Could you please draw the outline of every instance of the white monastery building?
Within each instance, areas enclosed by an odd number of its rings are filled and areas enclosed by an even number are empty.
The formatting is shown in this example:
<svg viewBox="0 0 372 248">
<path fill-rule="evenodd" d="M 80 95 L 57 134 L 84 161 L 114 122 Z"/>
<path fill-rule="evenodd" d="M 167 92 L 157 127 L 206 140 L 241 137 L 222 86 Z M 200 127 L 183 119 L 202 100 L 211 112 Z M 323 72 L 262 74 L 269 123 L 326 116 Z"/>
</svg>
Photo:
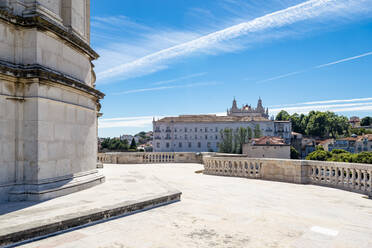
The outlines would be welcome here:
<svg viewBox="0 0 372 248">
<path fill-rule="evenodd" d="M 262 100 L 259 98 L 256 109 L 246 104 L 239 109 L 234 98 L 232 106 L 227 112 L 227 116 L 207 115 L 181 115 L 177 117 L 166 117 L 153 122 L 153 129 L 154 133 L 153 140 L 153 146 L 154 152 L 205 152 L 212 151 L 217 152 L 221 141 L 220 132 L 226 128 L 235 129 L 242 127 L 246 128 L 250 127 L 253 131 L 256 125 L 259 125 L 262 136 L 277 136 L 283 138 L 286 143 L 290 143 L 291 131 L 291 121 L 275 121 L 269 119 L 269 111 L 262 106 Z"/>
</svg>

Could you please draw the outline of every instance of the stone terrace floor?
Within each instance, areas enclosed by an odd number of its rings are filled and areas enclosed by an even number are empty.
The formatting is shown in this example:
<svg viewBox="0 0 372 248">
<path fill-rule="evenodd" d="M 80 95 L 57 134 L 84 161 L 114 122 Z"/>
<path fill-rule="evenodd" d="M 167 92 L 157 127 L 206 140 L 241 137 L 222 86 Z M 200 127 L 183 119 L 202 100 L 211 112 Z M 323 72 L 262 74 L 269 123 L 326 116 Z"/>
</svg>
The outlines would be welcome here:
<svg viewBox="0 0 372 248">
<path fill-rule="evenodd" d="M 105 165 L 104 173 L 127 174 L 129 178 L 122 178 L 122 184 L 129 186 L 135 179 L 129 175 L 154 177 L 183 192 L 180 202 L 73 231 L 25 245 L 22 247 L 72 247 L 156 248 L 173 247 L 177 248 L 204 247 L 299 247 L 303 248 L 310 247 L 354 247 L 363 248 L 372 247 L 372 201 L 359 194 L 324 187 L 309 185 L 300 185 L 240 178 L 211 176 L 193 173 L 203 168 L 200 164 L 144 164 L 142 165 Z"/>
</svg>

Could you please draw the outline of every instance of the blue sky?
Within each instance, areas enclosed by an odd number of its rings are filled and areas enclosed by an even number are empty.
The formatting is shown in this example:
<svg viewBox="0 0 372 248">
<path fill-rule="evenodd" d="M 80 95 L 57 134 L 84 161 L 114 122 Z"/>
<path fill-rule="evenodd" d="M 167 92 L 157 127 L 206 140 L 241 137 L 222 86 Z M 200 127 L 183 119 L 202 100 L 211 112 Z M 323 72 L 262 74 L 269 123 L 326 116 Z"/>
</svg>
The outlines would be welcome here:
<svg viewBox="0 0 372 248">
<path fill-rule="evenodd" d="M 152 117 L 172 116 L 181 114 L 224 113 L 231 103 L 234 96 L 240 105 L 246 103 L 255 105 L 259 96 L 272 115 L 283 109 L 292 112 L 305 113 L 310 110 L 330 110 L 347 116 L 356 115 L 361 116 L 372 115 L 372 0 L 313 0 L 309 1 L 287 0 L 148 0 L 111 0 L 109 5 L 107 1 L 91 0 L 91 46 L 102 56 L 94 63 L 97 76 L 97 88 L 106 94 L 101 112 L 105 115 L 99 120 L 99 136 L 104 137 L 135 133 L 152 129 Z"/>
</svg>

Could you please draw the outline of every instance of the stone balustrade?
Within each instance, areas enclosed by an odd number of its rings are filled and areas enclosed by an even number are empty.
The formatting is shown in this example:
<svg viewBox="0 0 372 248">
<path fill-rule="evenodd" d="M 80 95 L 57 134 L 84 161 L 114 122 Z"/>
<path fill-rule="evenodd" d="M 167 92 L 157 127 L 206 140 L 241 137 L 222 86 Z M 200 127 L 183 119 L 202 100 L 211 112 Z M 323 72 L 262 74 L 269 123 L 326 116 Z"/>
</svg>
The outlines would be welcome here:
<svg viewBox="0 0 372 248">
<path fill-rule="evenodd" d="M 175 154 L 173 153 L 166 153 L 158 152 L 156 153 L 149 153 L 145 154 L 142 156 L 144 164 L 145 163 L 170 163 L 175 162 Z"/>
<path fill-rule="evenodd" d="M 98 161 L 102 163 L 123 164 L 131 164 L 154 163 L 201 163 L 201 156 L 195 153 L 187 152 L 120 152 L 116 153 L 98 153 Z"/>
<path fill-rule="evenodd" d="M 279 159 L 248 158 L 246 157 L 232 157 L 224 156 L 222 157 L 210 156 L 203 157 L 204 169 L 204 174 L 224 176 L 230 176 L 261 179 L 266 180 L 281 181 L 291 183 L 313 184 L 337 188 L 354 192 L 365 194 L 372 198 L 372 165 L 351 163 L 328 162 L 318 161 Z"/>
<path fill-rule="evenodd" d="M 325 162 L 310 162 L 310 160 L 308 164 L 309 168 L 309 181 L 311 184 L 322 185 L 351 191 L 366 194 L 372 197 L 372 165 L 362 164 L 345 163 Z"/>
</svg>

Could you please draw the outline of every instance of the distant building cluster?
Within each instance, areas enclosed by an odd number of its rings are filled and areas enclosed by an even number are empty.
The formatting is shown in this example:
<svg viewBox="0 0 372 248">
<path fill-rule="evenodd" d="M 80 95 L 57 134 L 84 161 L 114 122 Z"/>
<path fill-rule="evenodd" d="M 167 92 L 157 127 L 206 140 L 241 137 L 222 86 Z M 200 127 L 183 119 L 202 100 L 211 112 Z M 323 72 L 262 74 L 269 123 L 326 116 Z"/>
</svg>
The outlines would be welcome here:
<svg viewBox="0 0 372 248">
<path fill-rule="evenodd" d="M 236 100 L 234 99 L 231 108 L 227 110 L 227 116 L 207 115 L 181 115 L 177 117 L 166 117 L 153 122 L 153 150 L 156 152 L 206 152 L 211 151 L 218 152 L 221 139 L 220 131 L 227 128 L 235 130 L 241 127 L 254 129 L 258 125 L 260 129 L 262 136 L 276 136 L 282 138 L 285 143 L 289 144 L 291 139 L 291 132 L 292 130 L 290 121 L 275 121 L 269 119 L 269 110 L 264 108 L 260 98 L 255 109 L 247 104 L 238 109 Z"/>
<path fill-rule="evenodd" d="M 367 134 L 365 135 L 359 135 L 361 136 L 352 135 L 352 137 L 341 138 L 336 140 L 331 139 L 323 141 L 320 145 L 322 145 L 326 151 L 331 151 L 335 149 L 341 149 L 347 151 L 351 153 L 358 153 L 366 151 L 372 151 L 372 134 Z"/>
<path fill-rule="evenodd" d="M 133 139 L 134 139 L 137 144 L 139 142 L 139 138 L 133 135 L 120 135 L 119 139 L 122 141 L 126 140 L 128 143 L 129 144 L 131 143 Z"/>
</svg>

